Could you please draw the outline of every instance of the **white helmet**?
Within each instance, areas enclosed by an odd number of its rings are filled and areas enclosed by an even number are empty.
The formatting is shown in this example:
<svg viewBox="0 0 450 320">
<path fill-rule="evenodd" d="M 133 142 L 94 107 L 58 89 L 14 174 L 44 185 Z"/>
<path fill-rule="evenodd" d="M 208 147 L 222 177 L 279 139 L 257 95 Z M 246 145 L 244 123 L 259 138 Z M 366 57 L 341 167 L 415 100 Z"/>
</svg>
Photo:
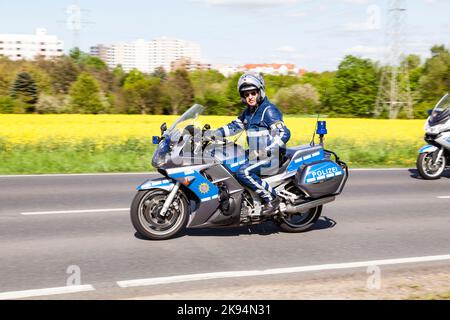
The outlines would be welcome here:
<svg viewBox="0 0 450 320">
<path fill-rule="evenodd" d="M 246 72 L 240 79 L 238 83 L 238 90 L 240 95 L 243 99 L 244 104 L 246 102 L 244 98 L 244 92 L 254 90 L 258 90 L 260 93 L 259 102 L 261 102 L 265 99 L 266 95 L 265 90 L 265 83 L 264 79 L 259 73 Z"/>
</svg>

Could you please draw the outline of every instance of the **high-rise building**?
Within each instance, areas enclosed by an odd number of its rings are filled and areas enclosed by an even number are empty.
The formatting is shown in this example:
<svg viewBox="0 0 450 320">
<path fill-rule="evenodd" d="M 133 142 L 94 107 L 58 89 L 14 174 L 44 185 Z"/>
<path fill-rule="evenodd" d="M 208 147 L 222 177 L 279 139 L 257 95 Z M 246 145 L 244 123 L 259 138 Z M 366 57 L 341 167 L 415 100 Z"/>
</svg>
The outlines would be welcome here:
<svg viewBox="0 0 450 320">
<path fill-rule="evenodd" d="M 38 56 L 42 56 L 46 58 L 51 58 L 63 55 L 64 46 L 63 41 L 59 40 L 56 36 L 48 35 L 46 29 L 36 29 L 35 34 L 0 34 L 0 56 L 5 56 L 12 60 L 30 60 L 34 59 Z"/>
<path fill-rule="evenodd" d="M 135 68 L 146 73 L 153 73 L 158 67 L 162 67 L 168 72 L 172 71 L 172 63 L 183 58 L 187 58 L 193 61 L 200 61 L 201 50 L 199 45 L 195 43 L 187 41 L 167 38 L 163 37 L 149 41 L 142 40 L 138 40 L 128 43 L 117 43 L 109 46 L 99 45 L 91 48 L 91 54 L 102 59 L 112 68 L 121 65 L 124 70 L 128 72 Z"/>
</svg>

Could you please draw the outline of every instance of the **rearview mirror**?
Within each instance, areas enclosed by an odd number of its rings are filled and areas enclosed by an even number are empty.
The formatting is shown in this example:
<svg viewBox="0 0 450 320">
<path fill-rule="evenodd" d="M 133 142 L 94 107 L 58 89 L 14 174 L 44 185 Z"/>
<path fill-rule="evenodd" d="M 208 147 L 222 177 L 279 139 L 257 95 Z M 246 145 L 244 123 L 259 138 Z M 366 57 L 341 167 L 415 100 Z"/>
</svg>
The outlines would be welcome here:
<svg viewBox="0 0 450 320">
<path fill-rule="evenodd" d="M 161 127 L 161 132 L 162 134 L 160 135 L 164 135 L 164 134 L 167 130 L 167 124 L 165 123 L 163 123 Z"/>
<path fill-rule="evenodd" d="M 427 112 L 428 116 L 431 116 L 433 112 L 433 109 L 429 109 Z"/>
</svg>

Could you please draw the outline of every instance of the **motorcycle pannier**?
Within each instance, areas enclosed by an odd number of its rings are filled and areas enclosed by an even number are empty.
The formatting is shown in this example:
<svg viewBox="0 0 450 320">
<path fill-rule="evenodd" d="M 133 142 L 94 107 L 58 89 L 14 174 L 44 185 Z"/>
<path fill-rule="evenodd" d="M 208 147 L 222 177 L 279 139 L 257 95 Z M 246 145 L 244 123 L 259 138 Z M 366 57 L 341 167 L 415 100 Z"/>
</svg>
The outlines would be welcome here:
<svg viewBox="0 0 450 320">
<path fill-rule="evenodd" d="M 332 161 L 327 160 L 305 166 L 299 169 L 295 179 L 297 187 L 304 192 L 308 196 L 314 199 L 322 198 L 322 197 L 340 194 L 347 178 L 347 174 L 339 165 Z"/>
</svg>

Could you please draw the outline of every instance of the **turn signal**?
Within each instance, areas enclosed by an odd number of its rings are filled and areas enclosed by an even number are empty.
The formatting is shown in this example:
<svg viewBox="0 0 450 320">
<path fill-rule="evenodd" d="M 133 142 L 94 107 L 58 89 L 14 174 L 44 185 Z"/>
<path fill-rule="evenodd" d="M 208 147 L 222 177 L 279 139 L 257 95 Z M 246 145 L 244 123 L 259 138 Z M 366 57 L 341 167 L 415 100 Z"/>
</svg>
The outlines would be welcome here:
<svg viewBox="0 0 450 320">
<path fill-rule="evenodd" d="M 181 183 L 182 184 L 187 187 L 190 186 L 195 179 L 194 177 L 186 177 L 188 178 L 184 178 L 180 181 Z"/>
</svg>

